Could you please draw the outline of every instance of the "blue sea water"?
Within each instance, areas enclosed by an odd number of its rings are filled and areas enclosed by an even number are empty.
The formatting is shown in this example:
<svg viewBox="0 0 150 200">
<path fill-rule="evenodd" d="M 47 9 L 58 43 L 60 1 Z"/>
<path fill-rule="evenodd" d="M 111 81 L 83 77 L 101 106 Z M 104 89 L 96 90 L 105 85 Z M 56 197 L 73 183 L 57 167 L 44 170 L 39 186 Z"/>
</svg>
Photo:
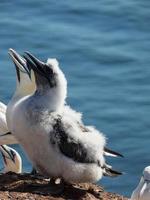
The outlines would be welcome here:
<svg viewBox="0 0 150 200">
<path fill-rule="evenodd" d="M 0 0 L 0 100 L 5 103 L 9 102 L 15 88 L 15 71 L 12 63 L 8 55 L 8 48 L 13 48 L 22 53 L 27 50 L 45 60 L 49 57 L 56 57 L 59 61 L 68 81 L 68 96 L 67 101 L 75 110 L 83 112 L 85 123 L 94 125 L 105 134 L 108 139 L 108 146 L 124 154 L 125 159 L 109 159 L 108 161 L 118 169 L 124 171 L 124 175 L 116 179 L 103 178 L 100 182 L 107 190 L 120 193 L 129 196 L 138 182 L 144 167 L 150 164 L 149 149 L 150 151 L 150 46 L 150 2 L 146 0 L 141 1 L 137 0 L 116 1 L 110 0 L 79 1 L 67 0 L 63 1 L 33 0 L 17 0 L 13 1 L 5 0 Z M 23 155 L 23 161 L 24 171 L 29 171 L 31 167 L 25 155 L 18 145 L 13 146 Z"/>
</svg>

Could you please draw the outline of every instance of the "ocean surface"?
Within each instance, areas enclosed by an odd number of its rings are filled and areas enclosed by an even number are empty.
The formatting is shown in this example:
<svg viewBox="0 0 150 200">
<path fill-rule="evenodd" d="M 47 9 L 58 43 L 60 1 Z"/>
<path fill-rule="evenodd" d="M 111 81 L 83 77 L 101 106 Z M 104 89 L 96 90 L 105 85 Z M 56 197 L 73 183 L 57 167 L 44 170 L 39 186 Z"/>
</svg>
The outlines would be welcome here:
<svg viewBox="0 0 150 200">
<path fill-rule="evenodd" d="M 74 109 L 83 113 L 85 124 L 93 125 L 103 132 L 108 139 L 108 146 L 117 151 L 121 152 L 125 157 L 124 159 L 108 159 L 108 162 L 118 169 L 124 172 L 124 175 L 118 178 L 104 178 L 98 183 L 104 186 L 106 190 L 120 193 L 129 196 L 137 184 L 144 168 L 150 164 L 150 158 L 149 154 L 150 148 L 150 23 L 150 1 L 144 0 L 133 0 L 119 1 L 107 0 L 81 1 L 67 0 L 63 1 L 47 0 L 28 0 L 24 1 L 20 0 L 11 1 L 7 0 L 0 0 L 0 102 L 8 103 L 15 89 L 15 69 L 7 53 L 10 46 L 22 54 L 26 49 L 45 61 L 49 57 L 53 57 L 58 59 L 61 67 L 67 78 L 68 82 L 68 96 L 67 101 Z M 30 171 L 31 167 L 29 161 L 18 145 L 13 146 L 22 154 L 24 171 Z M 2 168 L 2 161 L 0 164 Z"/>
</svg>

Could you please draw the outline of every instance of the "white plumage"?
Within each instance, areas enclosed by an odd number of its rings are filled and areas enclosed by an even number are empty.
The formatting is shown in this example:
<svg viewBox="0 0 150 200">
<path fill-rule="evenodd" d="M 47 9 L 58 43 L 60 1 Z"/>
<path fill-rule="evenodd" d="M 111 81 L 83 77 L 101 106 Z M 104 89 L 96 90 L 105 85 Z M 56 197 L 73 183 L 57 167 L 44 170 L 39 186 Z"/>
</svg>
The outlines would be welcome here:
<svg viewBox="0 0 150 200">
<path fill-rule="evenodd" d="M 149 166 L 145 168 L 143 172 L 143 176 L 142 176 L 140 181 L 137 187 L 133 192 L 131 198 L 131 200 L 150 200 L 150 166 Z"/>
<path fill-rule="evenodd" d="M 0 147 L 0 151 L 2 155 L 3 159 L 4 167 L 2 173 L 13 172 L 17 173 L 21 173 L 22 171 L 22 160 L 18 152 L 14 149 L 6 145 L 1 145 Z"/>
<path fill-rule="evenodd" d="M 7 126 L 6 117 L 6 111 L 7 107 L 4 103 L 0 102 L 0 145 L 7 144 L 13 144 L 18 143 L 15 137 L 11 134 L 10 134 Z"/>
<path fill-rule="evenodd" d="M 36 88 L 35 79 L 33 71 L 31 69 L 31 75 L 29 79 L 29 77 L 26 68 L 26 62 L 17 52 L 10 48 L 9 53 L 16 67 L 17 75 L 17 88 L 12 99 L 9 103 L 7 112 L 9 115 L 7 114 L 7 120 L 9 124 L 10 127 L 11 125 L 11 123 L 10 123 L 13 113 L 13 109 L 19 100 L 25 96 L 29 95 L 34 93 Z M 82 123 L 82 114 L 74 110 L 67 105 L 66 105 L 64 106 L 63 107 L 63 112 L 64 114 L 69 116 L 74 119 L 77 123 Z M 109 156 L 116 157 L 120 156 L 123 157 L 120 153 L 113 151 L 105 147 L 104 151 L 104 155 Z M 47 62 L 51 65 L 53 65 L 58 69 L 59 69 L 57 60 L 53 58 L 49 58 Z M 64 92 L 67 92 L 65 88 L 63 89 L 62 87 L 62 91 L 65 93 L 62 95 L 66 96 L 66 93 Z M 64 87 L 66 87 L 67 81 L 65 84 L 64 82 Z"/>
<path fill-rule="evenodd" d="M 4 103 L 0 102 L 0 145 L 7 144 L 14 144 L 18 143 L 17 139 L 11 134 L 8 128 L 8 124 L 7 126 L 8 122 L 10 124 L 9 126 L 11 126 L 11 123 L 12 115 L 11 116 L 12 107 L 15 106 L 15 102 L 20 101 L 18 100 L 25 96 L 32 93 L 35 91 L 35 84 L 34 77 L 31 77 L 31 79 L 29 77 L 27 74 L 27 73 L 22 66 L 22 63 L 26 64 L 25 63 L 24 59 L 20 56 L 20 63 L 15 59 L 14 58 L 14 63 L 17 64 L 18 67 L 16 69 L 18 78 L 17 79 L 17 89 L 13 99 L 12 98 L 11 104 L 8 104 L 8 108 Z M 11 57 L 19 57 L 19 55 L 15 52 L 15 54 L 13 54 L 14 52 L 13 50 L 10 51 Z M 9 115 L 7 115 L 7 122 L 6 119 L 6 112 L 7 108 L 9 111 Z M 30 80 L 32 79 L 32 81 Z"/>
<path fill-rule="evenodd" d="M 6 111 L 7 107 L 4 103 L 0 102 L 0 134 L 3 133 L 1 134 L 6 133 L 8 132 L 8 129 L 6 119 Z"/>
<path fill-rule="evenodd" d="M 65 111 L 64 107 L 67 90 L 67 82 L 64 75 L 57 64 L 51 64 L 48 59 L 47 64 L 41 62 L 31 56 L 31 54 L 27 55 L 31 58 L 26 57 L 28 67 L 32 67 L 35 73 L 37 88 L 36 92 L 32 95 L 27 96 L 18 100 L 13 109 L 12 121 L 10 129 L 16 137 L 27 153 L 33 164 L 42 174 L 57 178 L 60 177 L 68 181 L 83 182 L 94 182 L 100 179 L 103 174 L 111 175 L 113 171 L 115 175 L 119 175 L 105 164 L 104 155 L 105 137 L 101 133 L 91 126 L 85 127 L 82 123 L 80 114 L 76 115 L 75 111 L 69 111 L 69 106 Z"/>
<path fill-rule="evenodd" d="M 7 107 L 6 117 L 7 121 L 7 125 L 8 125 L 10 131 L 10 127 L 12 127 L 13 109 L 15 108 L 15 104 L 21 99 L 26 96 L 33 93 L 35 90 L 35 84 L 34 77 L 29 78 L 28 74 L 27 76 L 27 71 L 22 67 L 23 65 L 26 66 L 26 62 L 25 61 L 19 54 L 12 49 L 10 49 L 9 52 L 10 55 L 13 60 L 14 64 L 15 64 L 17 77 L 16 82 L 16 90 L 13 97 L 12 98 Z"/>
</svg>

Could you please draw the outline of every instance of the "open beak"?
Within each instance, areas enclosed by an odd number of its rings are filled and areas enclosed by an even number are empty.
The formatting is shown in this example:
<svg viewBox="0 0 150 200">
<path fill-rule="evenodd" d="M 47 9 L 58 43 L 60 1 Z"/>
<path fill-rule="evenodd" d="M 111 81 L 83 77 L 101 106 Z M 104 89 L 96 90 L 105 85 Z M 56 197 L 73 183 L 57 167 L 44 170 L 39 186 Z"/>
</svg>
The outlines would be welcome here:
<svg viewBox="0 0 150 200">
<path fill-rule="evenodd" d="M 5 164 L 7 164 L 7 159 L 11 159 L 14 163 L 15 161 L 15 154 L 11 152 L 12 151 L 8 148 L 7 147 L 6 145 L 1 145 L 0 148 L 1 153 L 4 160 Z"/>
<path fill-rule="evenodd" d="M 104 154 L 105 156 L 118 157 L 125 157 L 123 155 L 106 147 L 104 147 Z"/>
<path fill-rule="evenodd" d="M 10 48 L 8 52 L 15 65 L 16 69 L 17 76 L 19 83 L 20 81 L 20 71 L 24 73 L 27 73 L 29 76 L 30 78 L 30 71 L 27 67 L 26 60 L 18 54 L 15 50 L 11 49 Z"/>
</svg>

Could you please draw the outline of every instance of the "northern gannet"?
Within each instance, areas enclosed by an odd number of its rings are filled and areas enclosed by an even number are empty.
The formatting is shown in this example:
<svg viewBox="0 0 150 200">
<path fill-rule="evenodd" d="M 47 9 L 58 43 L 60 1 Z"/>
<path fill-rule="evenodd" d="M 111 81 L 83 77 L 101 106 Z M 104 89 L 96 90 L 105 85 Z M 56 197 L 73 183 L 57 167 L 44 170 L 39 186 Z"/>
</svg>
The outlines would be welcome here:
<svg viewBox="0 0 150 200">
<path fill-rule="evenodd" d="M 21 173 L 22 171 L 22 160 L 18 152 L 12 148 L 6 145 L 1 145 L 0 147 L 0 151 L 2 155 L 4 166 L 2 173 L 13 172 L 17 173 Z"/>
<path fill-rule="evenodd" d="M 27 76 L 28 71 L 26 68 L 26 62 L 17 52 L 12 49 L 9 49 L 9 54 L 13 61 L 15 65 L 16 69 L 17 78 L 16 79 L 16 89 L 14 94 L 11 100 L 8 104 L 7 109 L 6 116 L 8 128 L 10 130 L 12 126 L 13 110 L 18 101 L 28 95 L 32 94 L 35 90 L 35 84 L 34 77 Z M 32 74 L 30 75 L 32 76 Z"/>
<path fill-rule="evenodd" d="M 149 166 L 145 168 L 143 172 L 143 174 L 139 183 L 137 187 L 133 192 L 131 198 L 131 200 L 150 200 L 150 166 Z"/>
<path fill-rule="evenodd" d="M 7 115 L 8 115 L 7 120 L 10 121 L 9 118 L 11 119 L 12 118 L 8 116 L 11 116 L 13 111 L 12 111 L 15 104 L 23 97 L 34 93 L 36 88 L 35 81 L 34 73 L 31 73 L 30 79 L 28 76 L 28 72 L 25 59 L 16 52 L 15 50 L 11 49 L 10 48 L 9 53 L 15 65 L 17 74 L 17 84 L 16 91 L 11 101 L 8 105 Z M 79 123 L 82 124 L 82 114 L 73 110 L 70 106 L 66 105 L 65 105 L 63 109 L 63 113 L 68 115 Z M 108 148 L 109 147 L 105 147 L 104 150 L 104 155 L 106 156 L 119 157 L 117 156 L 123 157 L 121 154 Z M 47 60 L 50 65 L 58 66 L 59 64 L 57 60 L 53 58 Z"/>
<path fill-rule="evenodd" d="M 103 175 L 114 176 L 120 175 L 121 173 L 113 170 L 110 166 L 105 163 L 104 155 L 105 141 L 105 136 L 97 130 L 94 127 L 76 123 L 76 120 L 65 114 L 63 112 L 67 90 L 67 82 L 65 77 L 59 66 L 53 65 L 48 62 L 44 63 L 35 58 L 31 54 L 27 53 L 25 57 L 28 66 L 34 70 L 36 83 L 36 90 L 34 94 L 25 97 L 18 101 L 13 111 L 12 126 L 12 131 L 15 136 L 23 147 L 33 164 L 40 173 L 51 177 L 58 178 L 60 177 L 66 181 L 71 182 L 97 182 Z"/>
<path fill-rule="evenodd" d="M 12 114 L 11 116 L 13 106 L 14 106 L 17 101 L 21 98 L 35 91 L 35 83 L 33 83 L 27 74 L 27 71 L 25 71 L 25 63 L 24 59 L 20 56 L 19 63 L 15 58 L 19 57 L 19 55 L 14 50 L 10 49 L 9 54 L 14 58 L 13 60 L 15 64 L 17 64 L 18 67 L 16 67 L 17 77 L 17 89 L 12 100 L 10 104 L 8 104 L 8 107 L 0 101 L 0 145 L 9 144 L 14 144 L 18 143 L 17 139 L 11 134 L 8 127 L 11 126 L 11 122 Z M 6 120 L 6 111 L 8 108 L 7 115 L 7 123 Z M 22 67 L 22 63 L 24 64 L 24 68 Z M 32 77 L 33 82 L 34 81 L 34 77 Z"/>
</svg>

